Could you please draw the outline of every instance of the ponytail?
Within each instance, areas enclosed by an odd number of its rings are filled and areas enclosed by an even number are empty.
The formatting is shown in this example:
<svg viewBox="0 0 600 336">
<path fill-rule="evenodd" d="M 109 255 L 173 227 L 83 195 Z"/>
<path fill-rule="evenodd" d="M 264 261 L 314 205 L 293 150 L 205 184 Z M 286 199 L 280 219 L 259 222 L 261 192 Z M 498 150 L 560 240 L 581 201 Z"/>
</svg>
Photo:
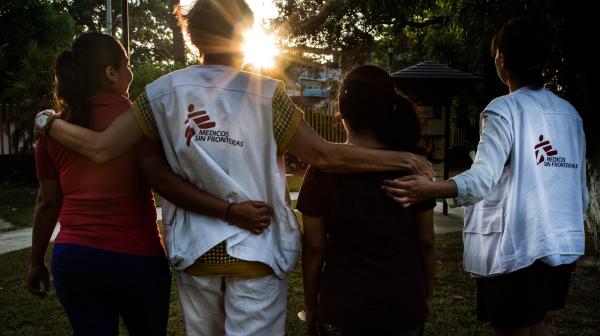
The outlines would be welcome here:
<svg viewBox="0 0 600 336">
<path fill-rule="evenodd" d="M 420 120 L 415 106 L 410 99 L 398 93 L 394 93 L 391 99 L 393 103 L 393 107 L 380 113 L 379 121 L 374 128 L 375 136 L 383 143 L 387 145 L 390 149 L 407 151 L 420 154 L 424 154 L 422 143 L 422 129 Z"/>
<path fill-rule="evenodd" d="M 66 49 L 58 55 L 55 63 L 54 74 L 54 103 L 56 110 L 62 112 L 62 118 L 72 123 L 85 127 L 89 127 L 89 112 L 91 108 L 92 94 L 89 89 L 89 85 L 86 81 L 75 58 L 74 52 L 70 49 Z"/>
<path fill-rule="evenodd" d="M 86 128 L 90 127 L 90 114 L 93 96 L 105 90 L 105 69 L 110 66 L 118 70 L 121 66 L 122 62 L 127 56 L 121 44 L 113 36 L 92 32 L 82 34 L 75 39 L 72 47 L 63 51 L 57 56 L 54 67 L 54 77 L 53 94 L 55 109 L 61 113 L 63 119 Z"/>
<path fill-rule="evenodd" d="M 372 65 L 365 65 L 352 70 L 346 77 L 340 86 L 338 103 L 341 116 L 352 130 L 358 132 L 372 132 L 375 137 L 389 149 L 408 151 L 423 154 L 421 143 L 422 130 L 416 108 L 410 99 L 397 93 L 394 87 L 393 79 L 382 69 Z"/>
</svg>

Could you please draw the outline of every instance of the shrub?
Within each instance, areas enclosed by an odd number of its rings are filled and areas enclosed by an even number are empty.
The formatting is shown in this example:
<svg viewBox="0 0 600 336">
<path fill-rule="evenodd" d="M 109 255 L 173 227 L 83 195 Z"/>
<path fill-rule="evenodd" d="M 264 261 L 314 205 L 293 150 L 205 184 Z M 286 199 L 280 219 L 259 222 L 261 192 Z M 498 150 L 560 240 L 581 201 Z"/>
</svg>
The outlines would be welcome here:
<svg viewBox="0 0 600 336">
<path fill-rule="evenodd" d="M 588 166 L 588 177 L 589 199 L 589 205 L 586 218 L 586 228 L 591 237 L 595 257 L 600 257 L 600 170 L 595 168 L 591 160 Z"/>
<path fill-rule="evenodd" d="M 130 99 L 134 100 L 138 95 L 142 93 L 146 85 L 151 83 L 155 80 L 164 75 L 176 69 L 176 67 L 172 65 L 168 64 L 154 63 L 144 63 L 139 65 L 135 65 L 133 68 L 134 77 L 129 89 Z"/>
</svg>

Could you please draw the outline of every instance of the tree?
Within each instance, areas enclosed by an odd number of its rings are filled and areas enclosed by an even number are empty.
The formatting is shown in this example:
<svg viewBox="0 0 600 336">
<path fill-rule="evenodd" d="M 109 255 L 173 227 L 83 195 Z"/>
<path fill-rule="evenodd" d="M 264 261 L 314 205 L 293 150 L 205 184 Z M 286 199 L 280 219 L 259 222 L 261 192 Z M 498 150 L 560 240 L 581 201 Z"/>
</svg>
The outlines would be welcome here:
<svg viewBox="0 0 600 336">
<path fill-rule="evenodd" d="M 0 3 L 0 47 L 1 53 L 0 70 L 3 75 L 0 78 L 0 94 L 3 100 L 22 101 L 37 100 L 33 95 L 41 94 L 39 90 L 29 91 L 30 87 L 43 86 L 50 83 L 50 70 L 54 56 L 58 50 L 69 44 L 74 35 L 74 22 L 69 15 L 50 2 L 41 0 L 24 0 L 20 1 L 5 1 Z M 49 86 L 44 89 L 40 96 L 44 96 L 49 90 Z"/>
<path fill-rule="evenodd" d="M 131 62 L 134 67 L 146 63 L 166 63 L 173 64 L 177 55 L 177 62 L 181 62 L 182 56 L 183 40 L 180 29 L 177 25 L 173 15 L 173 6 L 179 2 L 175 0 L 166 1 L 160 0 L 139 0 L 128 2 L 129 19 Z M 106 0 L 55 0 L 54 2 L 70 14 L 77 24 L 77 32 L 90 31 L 106 32 Z M 120 23 L 116 18 L 121 12 L 121 0 L 112 0 L 113 18 L 115 28 L 114 35 L 121 36 Z M 181 63 L 186 63 L 184 57 Z"/>
<path fill-rule="evenodd" d="M 69 44 L 75 33 L 75 24 L 71 16 L 54 4 L 43 0 L 23 0 L 21 1 L 7 1 L 0 3 L 0 67 L 0 102 L 18 104 L 19 111 L 24 114 L 19 121 L 12 123 L 15 128 L 12 140 L 13 152 L 17 152 L 18 144 L 18 139 L 24 137 L 25 149 L 30 148 L 27 144 L 33 141 L 31 135 L 33 116 L 39 110 L 50 106 L 51 69 L 57 52 Z"/>
<path fill-rule="evenodd" d="M 333 55 L 339 62 L 343 70 L 347 70 L 354 65 L 363 63 L 372 58 L 372 52 L 383 44 L 393 47 L 397 50 L 401 50 L 398 39 L 406 35 L 405 28 L 420 28 L 439 23 L 443 18 L 430 9 L 435 7 L 435 2 L 426 0 L 416 1 L 393 1 L 389 0 L 375 1 L 341 0 L 320 1 L 316 0 L 277 0 L 276 3 L 281 13 L 275 23 L 291 43 L 292 49 L 298 52 L 304 52 Z"/>
<path fill-rule="evenodd" d="M 40 110 L 51 106 L 51 71 L 55 57 L 61 50 L 71 44 L 75 35 L 85 31 L 105 31 L 105 0 L 21 0 L 19 1 L 5 1 L 0 3 L 0 71 L 0 96 L 3 103 L 18 103 L 22 112 L 31 115 Z M 139 91 L 148 83 L 170 70 L 174 69 L 174 55 L 177 54 L 177 62 L 181 67 L 185 63 L 183 38 L 172 13 L 172 6 L 179 2 L 174 0 L 169 4 L 159 0 L 141 0 L 130 3 L 129 11 L 130 15 L 132 62 L 137 77 L 132 88 Z M 114 20 L 120 11 L 120 1 L 113 0 Z M 23 131 L 28 131 L 32 128 L 29 122 L 23 125 Z M 21 136 L 20 132 L 15 132 L 15 136 Z M 25 120 L 33 119 L 25 116 Z M 119 26 L 117 21 L 114 26 Z"/>
<path fill-rule="evenodd" d="M 597 35 L 592 27 L 594 10 L 591 2 L 579 0 L 571 1 L 519 0 L 512 1 L 496 0 L 399 0 L 275 0 L 281 14 L 276 21 L 282 34 L 290 41 L 292 52 L 334 55 L 344 71 L 367 60 L 386 68 L 386 50 L 391 46 L 395 52 L 392 69 L 397 70 L 409 65 L 426 60 L 447 64 L 460 70 L 478 74 L 483 77 L 483 93 L 478 109 L 491 99 L 508 91 L 499 81 L 489 51 L 490 42 L 494 32 L 509 18 L 517 16 L 534 16 L 550 27 L 553 33 L 552 39 L 554 52 L 548 68 L 549 84 L 552 89 L 566 98 L 576 107 L 584 120 L 588 141 L 588 152 L 597 154 L 600 149 L 600 139 L 596 132 L 591 132 L 590 126 L 598 124 L 597 112 L 600 98 L 594 94 L 593 83 L 597 78 L 597 65 L 589 51 L 589 41 L 582 42 L 582 37 Z"/>
</svg>

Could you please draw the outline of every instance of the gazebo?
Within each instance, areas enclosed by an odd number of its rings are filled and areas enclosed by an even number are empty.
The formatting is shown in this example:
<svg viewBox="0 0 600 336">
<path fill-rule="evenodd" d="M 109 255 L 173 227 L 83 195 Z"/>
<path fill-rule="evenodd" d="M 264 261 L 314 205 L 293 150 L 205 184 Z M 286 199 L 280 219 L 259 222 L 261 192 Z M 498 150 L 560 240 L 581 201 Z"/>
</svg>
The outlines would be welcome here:
<svg viewBox="0 0 600 336">
<path fill-rule="evenodd" d="M 391 74 L 397 88 L 412 98 L 424 114 L 426 121 L 424 132 L 427 141 L 433 149 L 431 160 L 437 174 L 445 179 L 449 178 L 448 156 L 451 137 L 450 120 L 449 112 L 452 99 L 461 90 L 473 85 L 482 79 L 481 77 L 428 61 L 425 61 Z M 447 205 L 444 201 L 443 213 L 447 216 Z"/>
</svg>

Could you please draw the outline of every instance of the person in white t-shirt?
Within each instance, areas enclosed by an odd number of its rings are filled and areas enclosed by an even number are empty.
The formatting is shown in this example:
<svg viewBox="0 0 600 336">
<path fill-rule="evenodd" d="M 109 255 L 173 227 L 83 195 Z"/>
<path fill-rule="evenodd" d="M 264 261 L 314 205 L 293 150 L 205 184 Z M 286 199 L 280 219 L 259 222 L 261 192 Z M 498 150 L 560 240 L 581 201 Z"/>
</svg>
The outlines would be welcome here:
<svg viewBox="0 0 600 336">
<path fill-rule="evenodd" d="M 543 88 L 544 80 L 542 75 L 549 56 L 550 44 L 547 34 L 540 24 L 530 19 L 521 18 L 508 21 L 495 35 L 491 48 L 499 78 L 511 92 L 490 102 L 481 115 L 481 137 L 471 169 L 446 181 L 433 181 L 415 176 L 386 181 L 384 187 L 393 198 L 405 207 L 428 198 L 456 198 L 458 205 L 465 205 L 464 246 L 464 268 L 475 276 L 477 291 L 477 311 L 478 319 L 489 323 L 495 335 L 550 335 L 543 322 L 546 311 L 564 308 L 569 281 L 577 259 L 584 254 L 584 218 L 589 198 L 586 182 L 585 138 L 580 116 L 569 103 Z"/>
<path fill-rule="evenodd" d="M 199 0 L 182 19 L 191 38 L 203 58 L 203 64 L 191 66 L 164 76 L 147 86 L 145 92 L 137 98 L 131 110 L 124 113 L 102 132 L 93 132 L 59 120 L 35 122 L 51 137 L 75 151 L 95 161 L 103 162 L 116 157 L 142 138 L 161 139 L 169 165 L 174 171 L 197 186 L 234 205 L 245 200 L 260 200 L 272 206 L 272 219 L 251 227 L 237 227 L 217 218 L 191 213 L 165 202 L 163 206 L 165 241 L 172 266 L 177 272 L 178 287 L 187 333 L 193 335 L 280 335 L 284 333 L 287 299 L 287 274 L 294 269 L 300 247 L 299 226 L 286 199 L 285 167 L 282 155 L 287 151 L 324 170 L 347 172 L 404 170 L 430 177 L 433 173 L 430 163 L 422 157 L 410 153 L 379 150 L 325 142 L 302 119 L 302 113 L 285 93 L 283 83 L 270 78 L 242 71 L 243 55 L 241 51 L 242 32 L 252 26 L 252 13 L 243 0 Z M 227 220 L 229 207 L 223 216 Z"/>
</svg>

